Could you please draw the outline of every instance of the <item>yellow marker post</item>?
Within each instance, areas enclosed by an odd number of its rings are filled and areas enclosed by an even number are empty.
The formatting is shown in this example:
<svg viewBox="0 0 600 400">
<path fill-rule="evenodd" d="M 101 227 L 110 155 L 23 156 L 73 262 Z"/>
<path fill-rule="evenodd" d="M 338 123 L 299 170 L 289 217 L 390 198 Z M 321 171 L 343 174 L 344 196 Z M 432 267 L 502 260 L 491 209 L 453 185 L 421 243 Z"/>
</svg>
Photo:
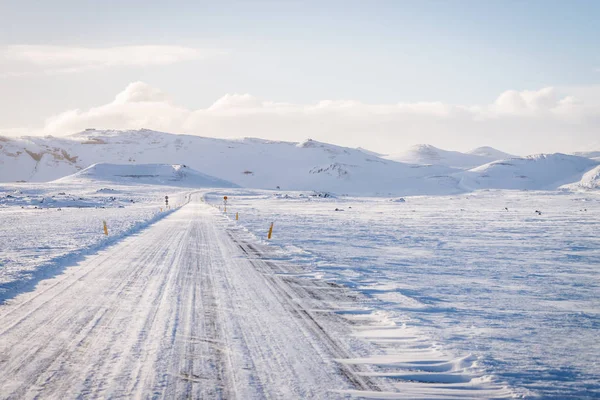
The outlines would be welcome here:
<svg viewBox="0 0 600 400">
<path fill-rule="evenodd" d="M 105 220 L 103 220 L 103 225 L 104 233 L 107 237 L 108 235 L 108 231 L 107 224 Z"/>
<path fill-rule="evenodd" d="M 268 239 L 271 239 L 272 235 L 272 234 L 274 223 L 272 222 L 270 226 L 270 228 L 268 234 Z"/>
<path fill-rule="evenodd" d="M 239 220 L 239 215 L 237 211 L 236 214 L 236 220 Z"/>
</svg>

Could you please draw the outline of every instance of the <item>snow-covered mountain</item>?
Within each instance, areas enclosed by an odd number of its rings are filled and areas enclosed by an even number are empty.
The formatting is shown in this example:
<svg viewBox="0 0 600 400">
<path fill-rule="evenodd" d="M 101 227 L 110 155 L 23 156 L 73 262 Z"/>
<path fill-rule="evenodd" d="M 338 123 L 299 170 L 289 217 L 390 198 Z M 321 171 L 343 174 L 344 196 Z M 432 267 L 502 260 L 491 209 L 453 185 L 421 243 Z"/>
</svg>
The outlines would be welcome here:
<svg viewBox="0 0 600 400">
<path fill-rule="evenodd" d="M 539 190 L 556 189 L 563 185 L 580 181 L 586 172 L 598 165 L 598 162 L 587 158 L 570 155 L 556 153 L 554 154 L 541 154 L 520 158 L 513 158 L 489 163 L 458 174 L 460 178 L 460 185 L 467 190 L 472 190 L 488 188 L 499 189 Z"/>
<path fill-rule="evenodd" d="M 600 151 L 589 151 L 585 152 L 578 152 L 574 153 L 574 155 L 583 157 L 588 158 L 594 159 L 595 160 L 600 161 Z"/>
<path fill-rule="evenodd" d="M 490 147 L 481 147 L 466 153 L 445 150 L 426 144 L 420 144 L 412 147 L 404 152 L 385 156 L 386 159 L 401 162 L 430 165 L 441 165 L 455 168 L 466 169 L 472 168 L 494 161 L 513 157 L 513 156 Z"/>
<path fill-rule="evenodd" d="M 564 186 L 570 189 L 600 189 L 600 166 L 597 166 L 584 174 L 580 181 Z M 600 158 L 597 160 L 600 161 Z"/>
<path fill-rule="evenodd" d="M 177 135 L 146 130 L 128 131 L 107 131 L 88 130 L 65 138 L 42 137 L 31 137 L 16 139 L 3 138 L 0 159 L 0 181 L 49 181 L 71 174 L 96 163 L 127 164 L 150 164 L 155 163 L 184 164 L 202 173 L 245 187 L 269 189 L 308 190 L 328 191 L 351 194 L 424 194 L 457 193 L 456 179 L 449 176 L 457 170 L 442 166 L 419 166 L 393 162 L 359 150 L 332 145 L 310 140 L 300 143 L 270 141 L 259 139 L 227 140 L 184 135 Z"/>
<path fill-rule="evenodd" d="M 89 130 L 64 138 L 46 137 L 0 138 L 0 182 L 29 181 L 50 181 L 74 174 L 94 164 L 101 164 L 70 179 L 82 179 L 93 172 L 95 180 L 110 168 L 101 163 L 131 166 L 142 164 L 167 164 L 171 170 L 164 176 L 174 173 L 171 165 L 185 165 L 196 174 L 194 179 L 216 179 L 214 186 L 238 185 L 242 187 L 266 189 L 331 191 L 339 194 L 380 195 L 452 194 L 482 188 L 549 189 L 581 181 L 585 173 L 600 163 L 587 158 L 560 154 L 532 156 L 525 158 L 508 158 L 490 163 L 489 159 L 505 154 L 490 148 L 474 149 L 472 154 L 444 151 L 431 146 L 420 146 L 414 149 L 411 164 L 378 157 L 376 153 L 308 140 L 300 143 L 282 142 L 254 139 L 229 140 L 165 133 L 142 129 L 133 131 L 111 131 Z M 115 167 L 118 175 L 137 175 L 122 172 L 123 167 Z M 477 167 L 466 170 L 471 163 Z M 462 168 L 453 168 L 448 165 L 456 165 Z M 582 184 L 576 188 L 590 187 Z"/>
<path fill-rule="evenodd" d="M 466 154 L 474 155 L 486 158 L 492 161 L 505 159 L 514 158 L 515 156 L 508 153 L 503 152 L 492 147 L 486 146 L 482 146 L 484 147 L 479 147 L 469 151 Z"/>
<path fill-rule="evenodd" d="M 59 179 L 54 182 L 67 183 L 83 183 L 87 181 L 101 181 L 132 184 L 162 184 L 172 186 L 199 187 L 222 188 L 231 188 L 239 186 L 230 182 L 198 172 L 184 165 L 154 164 L 125 164 L 125 165 L 102 163 L 98 163 L 90 166 L 74 174 Z"/>
</svg>

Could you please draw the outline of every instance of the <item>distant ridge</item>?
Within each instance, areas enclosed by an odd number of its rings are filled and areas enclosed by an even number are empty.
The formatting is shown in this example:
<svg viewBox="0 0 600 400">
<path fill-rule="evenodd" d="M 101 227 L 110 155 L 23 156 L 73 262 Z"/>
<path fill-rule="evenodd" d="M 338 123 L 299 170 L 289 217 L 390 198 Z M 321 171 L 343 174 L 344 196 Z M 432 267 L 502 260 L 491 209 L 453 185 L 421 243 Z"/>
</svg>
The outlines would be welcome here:
<svg viewBox="0 0 600 400">
<path fill-rule="evenodd" d="M 467 153 L 445 150 L 426 144 L 419 144 L 412 147 L 405 152 L 389 155 L 384 158 L 396 161 L 419 164 L 426 164 L 441 165 L 456 168 L 467 169 L 479 166 L 497 160 L 515 157 L 507 153 L 502 152 L 491 147 L 480 147 Z"/>
<path fill-rule="evenodd" d="M 486 146 L 482 146 L 484 147 L 479 147 L 474 149 L 467 152 L 467 154 L 470 154 L 488 158 L 496 160 L 506 159 L 511 158 L 515 158 L 516 156 L 503 152 L 492 147 Z"/>
<path fill-rule="evenodd" d="M 84 181 L 106 181 L 118 183 L 163 185 L 193 187 L 227 188 L 240 187 L 230 182 L 198 172 L 184 165 L 156 164 L 120 164 L 98 163 L 90 166 L 72 175 L 58 179 L 54 182 L 67 183 L 76 183 Z"/>
<path fill-rule="evenodd" d="M 566 184 L 580 181 L 586 172 L 598 165 L 598 162 L 587 158 L 570 155 L 557 153 L 553 154 L 541 154 L 520 158 L 514 158 L 492 162 L 461 173 L 460 185 L 467 190 L 490 189 L 542 190 L 556 189 Z"/>
<path fill-rule="evenodd" d="M 51 181 L 71 175 L 70 180 L 91 179 L 92 173 L 96 174 L 93 179 L 108 179 L 105 172 L 115 167 L 117 171 L 111 179 L 127 179 L 132 183 L 146 181 L 153 184 L 204 185 L 199 178 L 219 180 L 210 185 L 234 185 L 250 188 L 280 190 L 325 191 L 339 194 L 388 196 L 421 195 L 445 195 L 480 189 L 525 189 L 529 190 L 552 189 L 582 181 L 584 175 L 600 163 L 589 158 L 556 154 L 506 158 L 488 161 L 497 156 L 506 154 L 489 147 L 474 149 L 470 153 L 450 152 L 428 145 L 415 146 L 401 158 L 406 162 L 397 161 L 391 156 L 381 157 L 373 152 L 325 143 L 310 139 L 297 143 L 250 138 L 231 140 L 172 134 L 142 129 L 133 131 L 88 130 L 66 137 L 46 137 L 0 138 L 0 182 L 30 181 L 35 182 Z M 169 170 L 158 173 L 123 173 L 122 168 L 136 169 L 140 165 L 158 165 Z M 185 168 L 196 181 L 174 179 Z M 584 186 L 568 186 L 577 191 Z M 92 170 L 84 169 L 97 164 Z"/>
</svg>

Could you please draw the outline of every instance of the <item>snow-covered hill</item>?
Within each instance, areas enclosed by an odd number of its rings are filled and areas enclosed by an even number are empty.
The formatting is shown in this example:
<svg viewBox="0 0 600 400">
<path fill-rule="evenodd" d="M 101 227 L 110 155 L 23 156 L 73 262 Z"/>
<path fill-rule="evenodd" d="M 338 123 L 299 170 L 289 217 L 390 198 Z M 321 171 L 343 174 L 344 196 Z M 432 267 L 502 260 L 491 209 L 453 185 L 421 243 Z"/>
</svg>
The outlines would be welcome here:
<svg viewBox="0 0 600 400">
<path fill-rule="evenodd" d="M 58 179 L 54 182 L 63 183 L 81 183 L 87 181 L 100 181 L 113 182 L 127 184 L 145 184 L 193 187 L 228 188 L 238 187 L 240 186 L 218 178 L 203 174 L 184 165 L 154 164 L 127 164 L 123 165 L 118 164 L 98 163 L 84 169 L 72 175 Z"/>
<path fill-rule="evenodd" d="M 463 153 L 455 151 L 449 151 L 425 144 L 420 144 L 412 147 L 406 151 L 401 153 L 385 156 L 386 159 L 407 163 L 441 165 L 455 168 L 466 169 L 473 168 L 497 160 L 514 157 L 513 156 L 490 147 L 481 147 L 473 150 L 467 153 Z"/>
<path fill-rule="evenodd" d="M 556 189 L 566 184 L 580 181 L 585 173 L 596 166 L 598 162 L 587 158 L 570 155 L 556 153 L 534 155 L 522 158 L 514 158 L 492 162 L 459 174 L 461 186 L 467 190 L 486 189 L 491 188 L 500 189 L 539 190 Z"/>
<path fill-rule="evenodd" d="M 77 155 L 69 154 L 67 150 L 71 148 L 72 140 L 49 137 L 37 137 L 9 138 L 0 136 L 0 182 L 29 181 L 45 182 L 71 174 L 88 165 L 82 164 Z"/>
<path fill-rule="evenodd" d="M 341 147 L 310 140 L 300 143 L 280 142 L 257 139 L 227 140 L 185 135 L 177 135 L 141 129 L 136 131 L 107 131 L 87 130 L 66 138 L 30 137 L 16 140 L 4 139 L 0 157 L 0 181 L 49 181 L 71 174 L 96 163 L 127 164 L 151 164 L 155 163 L 184 164 L 202 173 L 245 187 L 268 189 L 316 190 L 350 194 L 424 194 L 457 193 L 456 179 L 449 176 L 457 170 L 442 166 L 418 166 L 399 163 L 383 159 L 360 150 Z"/>
<path fill-rule="evenodd" d="M 490 162 L 503 159 L 514 158 L 515 156 L 508 153 L 503 152 L 492 147 L 486 146 L 482 146 L 484 147 L 479 147 L 469 151 L 466 154 L 474 155 L 490 159 Z"/>
<path fill-rule="evenodd" d="M 308 140 L 300 143 L 270 141 L 259 139 L 228 140 L 185 135 L 178 135 L 142 129 L 133 131 L 111 131 L 89 130 L 64 138 L 46 137 L 0 138 L 0 182 L 28 181 L 39 182 L 50 181 L 74 174 L 92 165 L 100 163 L 125 165 L 152 164 L 183 165 L 195 170 L 197 180 L 200 175 L 218 179 L 215 186 L 234 185 L 251 188 L 293 190 L 313 190 L 355 195 L 417 195 L 452 194 L 480 188 L 552 189 L 561 185 L 579 182 L 585 173 L 597 165 L 597 161 L 585 158 L 560 154 L 489 161 L 505 154 L 491 148 L 474 149 L 470 154 L 440 150 L 432 146 L 417 146 L 405 163 L 379 157 L 376 153 Z M 190 181 L 181 184 L 197 186 Z M 85 175 L 79 174 L 74 179 L 80 179 Z"/>
<path fill-rule="evenodd" d="M 582 157 L 589 158 L 599 161 L 600 161 L 600 151 L 589 151 L 587 152 L 578 152 L 574 153 L 574 155 Z"/>
<path fill-rule="evenodd" d="M 600 189 L 600 166 L 598 166 L 585 173 L 580 181 L 564 186 L 570 189 Z M 600 158 L 598 161 L 600 162 Z"/>
</svg>

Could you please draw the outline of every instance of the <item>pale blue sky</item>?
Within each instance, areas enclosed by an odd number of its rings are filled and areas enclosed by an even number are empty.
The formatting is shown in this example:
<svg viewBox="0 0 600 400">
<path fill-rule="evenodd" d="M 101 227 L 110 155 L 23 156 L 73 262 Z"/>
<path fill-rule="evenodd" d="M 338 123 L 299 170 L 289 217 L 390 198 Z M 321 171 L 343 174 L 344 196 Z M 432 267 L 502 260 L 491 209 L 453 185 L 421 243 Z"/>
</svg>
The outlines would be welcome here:
<svg viewBox="0 0 600 400">
<path fill-rule="evenodd" d="M 176 1 L 86 1 L 82 0 L 12 1 L 0 0 L 0 46 L 31 45 L 95 48 L 123 46 L 160 45 L 219 50 L 227 53 L 163 65 L 122 66 L 83 70 L 70 73 L 44 72 L 44 65 L 26 65 L 4 62 L 0 67 L 0 127 L 38 126 L 50 116 L 72 108 L 86 108 L 108 103 L 131 82 L 142 81 L 167 93 L 176 103 L 191 109 L 205 108 L 226 93 L 249 93 L 261 99 L 283 102 L 310 104 L 326 99 L 346 99 L 372 104 L 431 102 L 465 105 L 488 105 L 506 90 L 537 90 L 549 86 L 559 88 L 600 84 L 600 1 L 317 1 L 311 2 L 251 1 L 230 2 Z M 17 74 L 24 67 L 27 74 Z"/>
</svg>

